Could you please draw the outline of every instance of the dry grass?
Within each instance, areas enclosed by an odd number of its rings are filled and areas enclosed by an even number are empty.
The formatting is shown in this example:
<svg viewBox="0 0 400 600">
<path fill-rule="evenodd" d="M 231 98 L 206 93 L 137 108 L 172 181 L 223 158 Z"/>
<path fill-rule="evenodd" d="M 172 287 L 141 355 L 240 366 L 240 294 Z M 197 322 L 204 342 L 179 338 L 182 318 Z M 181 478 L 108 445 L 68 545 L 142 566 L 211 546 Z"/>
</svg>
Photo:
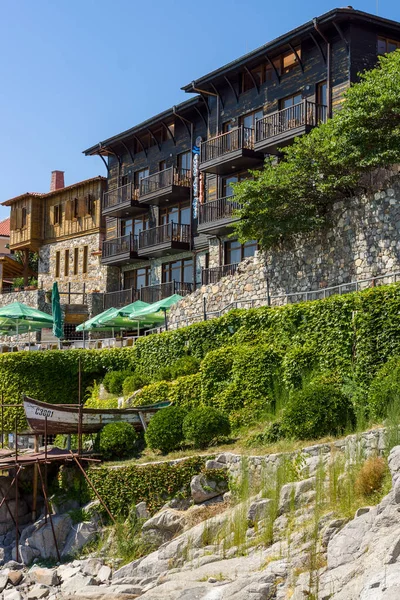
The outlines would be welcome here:
<svg viewBox="0 0 400 600">
<path fill-rule="evenodd" d="M 388 468 L 385 460 L 381 457 L 372 457 L 367 459 L 361 468 L 359 473 L 355 482 L 355 489 L 357 494 L 368 498 L 378 492 L 381 491 Z"/>
<path fill-rule="evenodd" d="M 194 509 L 189 509 L 185 514 L 185 528 L 189 529 L 202 522 L 218 515 L 226 511 L 228 507 L 228 504 L 224 502 L 213 504 L 206 506 L 199 506 Z"/>
</svg>

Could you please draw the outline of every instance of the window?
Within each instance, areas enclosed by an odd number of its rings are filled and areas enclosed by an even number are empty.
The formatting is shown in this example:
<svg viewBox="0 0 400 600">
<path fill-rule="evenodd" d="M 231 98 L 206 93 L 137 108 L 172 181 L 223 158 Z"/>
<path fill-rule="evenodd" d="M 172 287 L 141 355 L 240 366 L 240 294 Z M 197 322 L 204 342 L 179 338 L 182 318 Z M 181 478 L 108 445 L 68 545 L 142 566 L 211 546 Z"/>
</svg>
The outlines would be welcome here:
<svg viewBox="0 0 400 600">
<path fill-rule="evenodd" d="M 64 273 L 65 277 L 68 277 L 69 273 L 69 249 L 67 249 L 65 250 L 64 263 Z"/>
<path fill-rule="evenodd" d="M 159 171 L 162 171 L 166 169 L 167 168 L 166 166 L 166 162 L 167 161 L 163 160 L 159 162 Z"/>
<path fill-rule="evenodd" d="M 326 80 L 322 82 L 318 83 L 316 89 L 316 98 L 317 104 L 324 105 L 322 106 L 327 106 L 327 85 Z"/>
<path fill-rule="evenodd" d="M 298 65 L 299 63 L 298 59 L 295 53 L 290 50 L 282 55 L 282 72 L 285 74 Z M 295 50 L 299 58 L 301 59 L 301 46 L 296 46 Z"/>
<path fill-rule="evenodd" d="M 190 224 L 191 213 L 189 205 L 177 205 L 162 209 L 160 212 L 160 225 L 164 225 L 171 222 L 182 224 Z"/>
<path fill-rule="evenodd" d="M 134 235 L 139 235 L 140 232 L 145 230 L 149 228 L 149 216 L 148 214 L 144 214 L 143 216 L 135 218 L 133 221 L 133 231 Z"/>
<path fill-rule="evenodd" d="M 58 251 L 56 252 L 55 261 L 55 277 L 58 278 L 60 277 L 60 251 Z"/>
<path fill-rule="evenodd" d="M 74 248 L 74 275 L 78 275 L 79 269 L 79 248 Z"/>
<path fill-rule="evenodd" d="M 27 208 L 25 207 L 22 208 L 21 217 L 21 228 L 22 228 L 26 227 L 27 223 Z"/>
<path fill-rule="evenodd" d="M 122 219 L 120 223 L 120 228 L 121 236 L 125 236 L 130 234 L 132 233 L 133 221 L 132 219 Z"/>
<path fill-rule="evenodd" d="M 397 50 L 395 49 L 400 49 L 400 42 L 398 41 L 388 39 L 379 37 L 378 39 L 377 46 L 377 51 L 378 55 L 380 55 L 388 53 Z"/>
<path fill-rule="evenodd" d="M 84 274 L 86 274 L 88 270 L 88 246 L 84 246 L 83 249 L 83 253 L 82 272 Z"/>
<path fill-rule="evenodd" d="M 92 195 L 90 194 L 89 194 L 84 198 L 85 206 L 85 215 L 88 216 L 92 216 L 94 211 L 94 200 Z"/>
<path fill-rule="evenodd" d="M 143 268 L 127 271 L 124 274 L 124 289 L 139 289 L 143 287 L 148 286 L 150 282 L 150 267 L 143 267 Z"/>
<path fill-rule="evenodd" d="M 241 92 L 245 92 L 254 88 L 256 83 L 257 86 L 259 86 L 264 82 L 263 78 L 264 70 L 264 66 L 265 65 L 261 64 L 256 67 L 249 70 L 249 71 L 245 70 L 242 74 L 241 87 Z"/>
<path fill-rule="evenodd" d="M 119 185 L 123 186 L 128 184 L 129 182 L 129 175 L 126 174 L 121 177 L 121 184 Z"/>
<path fill-rule="evenodd" d="M 249 241 L 244 244 L 240 244 L 236 239 L 231 241 L 225 242 L 225 264 L 228 265 L 232 264 L 236 264 L 248 257 L 254 256 L 254 254 L 257 249 L 257 242 L 253 240 Z"/>
<path fill-rule="evenodd" d="M 285 98 L 280 101 L 281 107 L 281 109 L 289 108 L 302 102 L 302 93 L 298 93 L 286 98 Z"/>
<path fill-rule="evenodd" d="M 144 178 L 149 176 L 149 169 L 147 168 L 135 172 L 134 175 L 134 180 L 135 186 L 137 189 L 140 185 L 140 183 Z"/>
<path fill-rule="evenodd" d="M 54 217 L 53 221 L 54 225 L 61 225 L 62 217 L 62 209 L 61 204 L 60 204 L 53 206 L 53 213 Z"/>
<path fill-rule="evenodd" d="M 248 170 L 231 176 L 226 177 L 222 179 L 222 197 L 230 197 L 234 195 L 234 192 L 231 186 L 232 183 L 236 183 L 250 177 Z"/>
<path fill-rule="evenodd" d="M 281 75 L 281 58 L 280 56 L 271 60 L 272 64 L 268 62 L 265 67 L 265 82 L 272 81 L 276 78 L 276 71 L 279 76 Z"/>
<path fill-rule="evenodd" d="M 241 117 L 241 123 L 245 128 L 254 129 L 255 129 L 256 122 L 263 117 L 263 111 L 264 110 L 260 109 L 258 110 L 247 114 Z"/>
<path fill-rule="evenodd" d="M 72 202 L 72 215 L 73 219 L 77 219 L 79 215 L 79 202 L 78 198 L 74 198 Z"/>
<path fill-rule="evenodd" d="M 193 259 L 191 258 L 165 263 L 162 266 L 162 282 L 166 283 L 174 281 L 180 283 L 193 283 Z"/>
<path fill-rule="evenodd" d="M 191 167 L 192 155 L 191 151 L 187 151 L 178 155 L 177 160 L 178 169 L 181 170 L 191 170 Z"/>
</svg>

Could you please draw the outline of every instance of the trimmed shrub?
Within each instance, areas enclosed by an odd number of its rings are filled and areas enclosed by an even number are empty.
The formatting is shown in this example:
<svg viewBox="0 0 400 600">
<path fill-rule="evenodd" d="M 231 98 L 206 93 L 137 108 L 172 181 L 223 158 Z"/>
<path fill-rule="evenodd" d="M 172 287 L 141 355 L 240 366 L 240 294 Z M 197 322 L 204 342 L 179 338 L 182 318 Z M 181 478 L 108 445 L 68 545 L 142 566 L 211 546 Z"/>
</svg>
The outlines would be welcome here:
<svg viewBox="0 0 400 600">
<path fill-rule="evenodd" d="M 135 406 L 141 406 L 146 405 L 153 404 L 157 402 L 167 401 L 169 398 L 169 394 L 173 384 L 171 382 L 163 381 L 153 383 L 142 388 L 141 391 L 136 394 L 133 402 Z"/>
<path fill-rule="evenodd" d="M 202 401 L 205 405 L 213 402 L 214 397 L 224 391 L 232 379 L 232 369 L 236 347 L 227 346 L 216 350 L 209 352 L 202 362 L 201 367 Z"/>
<path fill-rule="evenodd" d="M 357 477 L 355 484 L 355 489 L 357 493 L 363 496 L 368 497 L 381 490 L 384 482 L 385 477 L 389 471 L 386 461 L 381 457 L 371 457 L 365 461 Z"/>
<path fill-rule="evenodd" d="M 184 440 L 182 426 L 186 411 L 180 407 L 171 406 L 160 410 L 153 416 L 149 423 L 145 436 L 146 443 L 152 450 L 159 450 L 164 454 L 180 448 Z"/>
<path fill-rule="evenodd" d="M 144 374 L 141 370 L 137 370 L 132 374 L 125 378 L 122 388 L 122 392 L 125 397 L 130 395 L 134 392 L 140 389 L 149 384 L 149 379 Z"/>
<path fill-rule="evenodd" d="M 154 379 L 157 381 L 165 380 L 168 381 L 174 380 L 182 376 L 194 374 L 198 372 L 200 367 L 200 361 L 193 356 L 187 355 L 180 358 L 170 365 L 164 366 L 155 374 Z"/>
<path fill-rule="evenodd" d="M 301 388 L 303 379 L 310 375 L 316 366 L 317 350 L 312 344 L 306 344 L 301 346 L 297 345 L 289 349 L 285 355 L 282 362 L 283 370 L 283 380 L 288 389 L 292 390 Z"/>
<path fill-rule="evenodd" d="M 169 388 L 168 398 L 174 405 L 183 407 L 186 409 L 190 410 L 200 405 L 201 401 L 201 377 L 200 373 L 196 373 L 196 374 L 180 377 L 171 384 Z"/>
<path fill-rule="evenodd" d="M 134 428 L 128 423 L 120 421 L 118 422 L 108 424 L 97 434 L 95 442 L 95 449 L 101 453 L 105 460 L 124 458 L 132 456 L 135 452 L 138 440 L 138 435 Z"/>
<path fill-rule="evenodd" d="M 109 371 L 105 376 L 103 380 L 103 384 L 106 391 L 113 394 L 121 395 L 123 390 L 123 384 L 126 378 L 131 375 L 131 371 Z"/>
<path fill-rule="evenodd" d="M 382 366 L 373 380 L 370 387 L 368 395 L 368 408 L 371 417 L 378 420 L 386 418 L 389 408 L 395 404 L 400 404 L 400 356 L 395 356 Z"/>
<path fill-rule="evenodd" d="M 354 424 L 355 417 L 353 408 L 350 401 L 341 390 L 337 382 L 332 378 L 325 376 L 312 381 L 303 389 L 292 394 L 282 413 L 281 429 L 283 436 L 288 438 L 305 439 L 313 439 L 322 437 L 330 434 L 335 435 L 341 433 L 350 425 Z"/>
<path fill-rule="evenodd" d="M 228 417 L 220 411 L 210 406 L 206 406 L 197 408 L 187 414 L 183 422 L 183 433 L 186 440 L 193 443 L 196 448 L 205 448 L 222 437 L 229 435 L 230 431 L 230 425 Z"/>
</svg>

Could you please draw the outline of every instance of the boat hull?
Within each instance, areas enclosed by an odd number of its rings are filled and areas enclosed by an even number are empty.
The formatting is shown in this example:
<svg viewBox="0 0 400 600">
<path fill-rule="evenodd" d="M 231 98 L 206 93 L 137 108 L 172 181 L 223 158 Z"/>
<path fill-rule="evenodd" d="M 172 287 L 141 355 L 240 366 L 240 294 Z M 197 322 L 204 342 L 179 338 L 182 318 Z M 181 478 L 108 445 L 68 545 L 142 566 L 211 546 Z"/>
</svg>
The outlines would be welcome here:
<svg viewBox="0 0 400 600">
<path fill-rule="evenodd" d="M 26 416 L 29 426 L 33 433 L 44 433 L 46 428 L 48 434 L 61 434 L 78 433 L 79 425 L 79 412 L 77 407 L 58 405 L 45 403 L 25 397 L 23 403 Z M 159 410 L 169 405 L 169 403 L 159 403 L 161 404 L 127 409 L 82 409 L 82 433 L 95 433 L 99 431 L 107 424 L 123 421 L 129 423 L 138 430 L 142 430 L 149 422 L 152 416 Z"/>
</svg>

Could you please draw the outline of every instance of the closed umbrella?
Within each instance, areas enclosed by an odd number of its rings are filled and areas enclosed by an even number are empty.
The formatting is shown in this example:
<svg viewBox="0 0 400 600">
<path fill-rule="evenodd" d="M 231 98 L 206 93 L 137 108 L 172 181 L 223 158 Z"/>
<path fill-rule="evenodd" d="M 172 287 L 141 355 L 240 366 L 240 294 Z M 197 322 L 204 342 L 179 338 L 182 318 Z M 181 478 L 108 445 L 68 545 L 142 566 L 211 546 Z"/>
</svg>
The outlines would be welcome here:
<svg viewBox="0 0 400 600">
<path fill-rule="evenodd" d="M 61 307 L 60 302 L 60 296 L 57 282 L 54 281 L 52 291 L 52 305 L 53 327 L 53 335 L 60 340 L 63 336 L 63 323 Z"/>
</svg>

